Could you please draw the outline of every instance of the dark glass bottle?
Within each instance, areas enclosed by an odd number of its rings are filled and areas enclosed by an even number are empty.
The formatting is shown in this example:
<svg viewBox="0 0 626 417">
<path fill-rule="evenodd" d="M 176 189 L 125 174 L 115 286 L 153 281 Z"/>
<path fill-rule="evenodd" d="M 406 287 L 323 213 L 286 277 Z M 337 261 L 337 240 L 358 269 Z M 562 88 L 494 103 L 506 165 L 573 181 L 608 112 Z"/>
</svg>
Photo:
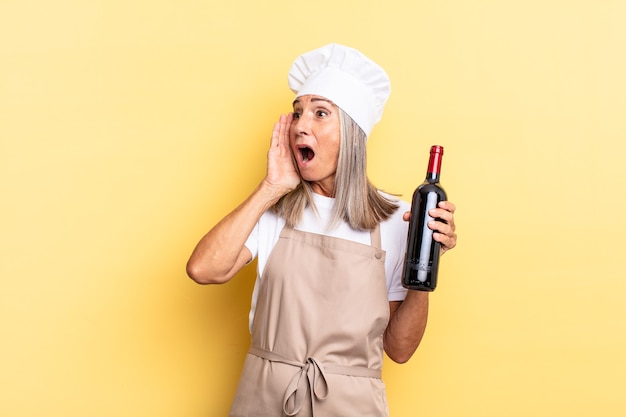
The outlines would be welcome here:
<svg viewBox="0 0 626 417">
<path fill-rule="evenodd" d="M 402 285 L 408 289 L 426 291 L 432 291 L 436 288 L 440 253 L 440 243 L 433 240 L 433 231 L 427 227 L 427 222 L 434 220 L 444 221 L 440 219 L 434 219 L 427 213 L 431 209 L 437 207 L 439 202 L 447 199 L 446 193 L 439 183 L 443 151 L 443 147 L 436 145 L 431 147 L 429 163 L 425 180 L 415 191 L 413 195 L 407 242 L 407 248 L 402 279 Z"/>
</svg>

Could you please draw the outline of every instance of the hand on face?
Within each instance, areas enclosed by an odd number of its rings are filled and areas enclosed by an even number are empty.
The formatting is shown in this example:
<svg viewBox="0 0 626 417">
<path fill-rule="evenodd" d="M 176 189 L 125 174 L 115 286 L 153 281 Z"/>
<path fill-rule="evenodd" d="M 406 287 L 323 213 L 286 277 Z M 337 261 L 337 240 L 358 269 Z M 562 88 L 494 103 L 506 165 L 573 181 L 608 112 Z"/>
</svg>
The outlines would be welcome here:
<svg viewBox="0 0 626 417">
<path fill-rule="evenodd" d="M 430 209 L 429 215 L 434 218 L 442 219 L 445 223 L 441 221 L 432 221 L 427 224 L 429 228 L 434 231 L 433 236 L 434 240 L 441 243 L 441 249 L 440 253 L 442 254 L 455 247 L 457 240 L 456 228 L 454 220 L 454 215 L 456 208 L 454 204 L 448 201 L 443 201 L 439 203 L 438 208 Z M 409 221 L 411 216 L 411 212 L 405 212 L 402 218 L 406 221 Z"/>
<path fill-rule="evenodd" d="M 293 112 L 286 115 L 281 115 L 279 119 L 275 124 L 273 129 L 270 147 L 268 154 L 268 163 L 267 172 L 265 180 L 281 196 L 293 190 L 301 181 L 300 177 L 294 165 L 291 150 L 289 144 L 289 133 L 293 117 Z"/>
</svg>

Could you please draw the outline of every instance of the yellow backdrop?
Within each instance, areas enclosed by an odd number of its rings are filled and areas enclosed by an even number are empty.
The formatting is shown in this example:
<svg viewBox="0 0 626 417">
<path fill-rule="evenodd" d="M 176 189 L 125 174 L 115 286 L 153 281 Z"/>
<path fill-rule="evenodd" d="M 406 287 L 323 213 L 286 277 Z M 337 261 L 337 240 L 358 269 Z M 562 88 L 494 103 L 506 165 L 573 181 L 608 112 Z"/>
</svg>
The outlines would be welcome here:
<svg viewBox="0 0 626 417">
<path fill-rule="evenodd" d="M 0 415 L 10 417 L 183 417 L 224 416 L 228 410 L 248 343 L 247 312 L 255 267 L 250 267 L 227 285 L 202 287 L 185 278 L 184 264 L 197 239 L 253 189 L 263 175 L 271 128 L 279 114 L 291 110 L 285 73 L 298 54 L 334 41 L 359 48 L 386 68 L 394 86 L 388 106 L 368 145 L 370 175 L 375 185 L 408 198 L 423 178 L 430 144 L 445 145 L 442 180 L 451 201 L 457 203 L 458 248 L 443 257 L 441 284 L 431 298 L 431 318 L 424 342 L 408 365 L 386 362 L 385 373 L 392 416 L 604 416 L 626 416 L 626 284 L 624 278 L 626 111 L 626 3 L 619 0 L 316 1 L 150 1 L 8 0 L 0 3 Z"/>
</svg>

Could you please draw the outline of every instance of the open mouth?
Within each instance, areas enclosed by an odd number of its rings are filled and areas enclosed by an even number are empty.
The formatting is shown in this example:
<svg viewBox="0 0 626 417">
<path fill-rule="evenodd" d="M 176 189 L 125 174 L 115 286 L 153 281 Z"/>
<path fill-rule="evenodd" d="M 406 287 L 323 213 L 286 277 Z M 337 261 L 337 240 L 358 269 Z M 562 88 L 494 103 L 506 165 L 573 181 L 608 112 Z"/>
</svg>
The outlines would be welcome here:
<svg viewBox="0 0 626 417">
<path fill-rule="evenodd" d="M 301 161 L 306 163 L 307 162 L 311 161 L 315 156 L 315 155 L 314 151 L 310 148 L 306 146 L 305 146 L 297 148 L 299 153 L 300 153 L 300 157 Z"/>
</svg>

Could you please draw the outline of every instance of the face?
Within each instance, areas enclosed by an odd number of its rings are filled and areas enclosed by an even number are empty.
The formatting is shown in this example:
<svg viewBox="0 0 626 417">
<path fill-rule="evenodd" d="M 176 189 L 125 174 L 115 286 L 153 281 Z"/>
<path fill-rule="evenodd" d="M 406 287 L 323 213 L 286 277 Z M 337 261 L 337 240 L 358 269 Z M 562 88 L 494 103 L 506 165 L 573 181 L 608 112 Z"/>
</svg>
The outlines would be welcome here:
<svg viewBox="0 0 626 417">
<path fill-rule="evenodd" d="M 294 117 L 290 131 L 290 146 L 295 157 L 300 174 L 303 179 L 310 182 L 314 191 L 320 195 L 333 196 L 334 182 L 338 161 L 340 142 L 340 131 L 339 110 L 337 106 L 330 101 L 320 96 L 312 95 L 297 97 L 293 104 Z"/>
</svg>

